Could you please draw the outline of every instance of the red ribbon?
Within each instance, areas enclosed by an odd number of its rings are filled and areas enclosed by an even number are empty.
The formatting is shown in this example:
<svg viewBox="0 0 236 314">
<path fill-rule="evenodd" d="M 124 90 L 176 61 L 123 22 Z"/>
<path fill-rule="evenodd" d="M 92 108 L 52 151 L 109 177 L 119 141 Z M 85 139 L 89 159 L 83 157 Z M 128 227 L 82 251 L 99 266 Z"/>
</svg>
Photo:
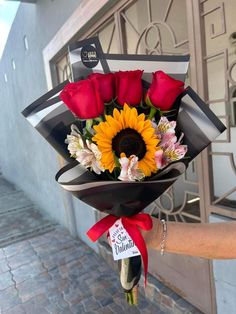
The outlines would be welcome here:
<svg viewBox="0 0 236 314">
<path fill-rule="evenodd" d="M 143 230 L 147 231 L 152 229 L 152 220 L 149 214 L 140 213 L 142 214 L 134 215 L 130 217 L 120 217 L 109 215 L 105 217 L 96 223 L 93 227 L 88 230 L 87 234 L 90 239 L 94 242 L 98 240 L 118 219 L 120 219 L 124 227 L 132 239 L 139 250 L 142 257 L 144 268 L 144 282 L 146 287 L 146 282 L 148 266 L 148 255 L 146 245 L 139 228 L 143 229 Z"/>
</svg>

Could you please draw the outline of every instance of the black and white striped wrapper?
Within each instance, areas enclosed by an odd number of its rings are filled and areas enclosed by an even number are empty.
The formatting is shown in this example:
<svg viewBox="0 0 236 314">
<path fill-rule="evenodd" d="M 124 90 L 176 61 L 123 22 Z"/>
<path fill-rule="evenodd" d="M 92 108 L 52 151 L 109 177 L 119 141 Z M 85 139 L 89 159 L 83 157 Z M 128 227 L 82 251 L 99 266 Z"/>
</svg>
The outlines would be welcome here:
<svg viewBox="0 0 236 314">
<path fill-rule="evenodd" d="M 188 145 L 187 159 L 182 162 L 173 163 L 152 178 L 143 182 L 133 182 L 111 181 L 104 179 L 103 175 L 98 176 L 89 171 L 70 158 L 65 142 L 66 137 L 70 132 L 70 125 L 76 121 L 74 116 L 60 100 L 58 94 L 68 82 L 64 82 L 37 100 L 23 111 L 23 115 L 37 130 L 57 151 L 62 156 L 70 163 L 60 170 L 56 176 L 56 180 L 63 188 L 72 193 L 76 197 L 98 210 L 118 216 L 130 216 L 136 214 L 141 211 L 169 188 L 185 170 L 189 162 L 193 159 L 219 135 L 225 130 L 225 126 L 221 122 L 193 90 L 189 87 L 178 100 L 180 103 L 177 121 L 177 125 L 178 131 L 184 133 L 184 144 Z M 134 56 L 120 55 L 110 55 L 99 53 L 99 61 L 95 67 L 87 69 L 79 59 L 81 48 L 81 43 L 78 43 L 72 47 L 72 66 L 74 77 L 82 79 L 92 72 L 107 72 L 111 71 L 140 69 L 144 70 L 144 83 L 148 84 L 151 76 L 151 72 L 162 70 L 176 78 L 184 80 L 188 66 L 188 56 L 154 56 L 138 55 Z M 99 45 L 93 43 L 97 49 Z M 88 44 L 87 40 L 82 44 Z"/>
<path fill-rule="evenodd" d="M 171 165 L 150 180 L 139 182 L 112 181 L 104 180 L 102 176 L 96 175 L 88 171 L 76 161 L 71 163 L 70 163 L 59 171 L 56 176 L 57 182 L 65 189 L 84 202 L 102 212 L 120 217 L 125 216 L 131 216 L 140 212 L 163 193 L 167 189 L 171 186 L 186 169 L 185 164 L 181 162 L 175 163 Z"/>
<path fill-rule="evenodd" d="M 134 70 L 140 69 L 145 71 L 144 72 L 142 77 L 145 82 L 151 83 L 152 77 L 152 73 L 159 70 L 163 71 L 174 78 L 184 82 L 188 68 L 189 62 L 189 55 L 172 56 L 170 55 L 136 55 L 128 54 L 130 55 L 118 54 L 109 54 L 103 53 L 100 43 L 97 37 L 87 39 L 80 42 L 75 42 L 69 46 L 69 54 L 72 71 L 73 80 L 75 81 L 86 78 L 89 74 L 96 73 L 103 73 Z M 96 51 L 98 63 L 92 68 L 88 68 L 83 60 L 81 53 L 83 48 L 91 45 Z"/>
<path fill-rule="evenodd" d="M 69 162 L 72 160 L 68 152 L 67 147 L 65 140 L 67 136 L 71 131 L 71 124 L 75 122 L 75 117 L 59 98 L 59 94 L 63 88 L 69 81 L 65 81 L 35 101 L 33 103 L 23 110 L 22 114 L 35 129 L 41 134 L 60 155 Z"/>
</svg>

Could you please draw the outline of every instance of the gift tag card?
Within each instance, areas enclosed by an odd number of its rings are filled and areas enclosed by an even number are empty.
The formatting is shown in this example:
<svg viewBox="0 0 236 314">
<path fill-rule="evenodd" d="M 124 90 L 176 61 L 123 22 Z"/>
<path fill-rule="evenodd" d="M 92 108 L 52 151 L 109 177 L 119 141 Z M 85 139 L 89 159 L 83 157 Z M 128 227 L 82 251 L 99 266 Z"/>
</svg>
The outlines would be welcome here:
<svg viewBox="0 0 236 314">
<path fill-rule="evenodd" d="M 114 260 L 117 260 L 127 258 L 134 256 L 140 255 L 140 253 L 137 247 L 125 229 L 121 221 L 121 219 L 120 219 L 115 222 L 115 223 L 109 230 L 110 237 L 112 248 Z"/>
</svg>

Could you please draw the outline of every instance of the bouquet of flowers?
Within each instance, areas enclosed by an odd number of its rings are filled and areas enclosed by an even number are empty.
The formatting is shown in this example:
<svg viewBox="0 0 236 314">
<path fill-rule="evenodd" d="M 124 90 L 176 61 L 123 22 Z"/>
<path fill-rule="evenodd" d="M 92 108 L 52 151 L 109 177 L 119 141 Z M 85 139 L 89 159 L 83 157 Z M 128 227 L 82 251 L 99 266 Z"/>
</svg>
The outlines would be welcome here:
<svg viewBox="0 0 236 314">
<path fill-rule="evenodd" d="M 184 90 L 184 83 L 172 78 L 161 71 L 154 72 L 152 83 L 147 91 L 143 90 L 141 78 L 143 71 L 139 70 L 125 71 L 105 74 L 93 73 L 85 80 L 67 84 L 60 94 L 60 98 L 75 115 L 80 123 L 71 125 L 71 131 L 66 140 L 71 157 L 75 158 L 81 165 L 104 180 L 131 182 L 142 182 L 153 178 L 159 170 L 184 157 L 188 147 L 181 144 L 184 134 L 182 133 L 178 140 L 175 131 L 176 121 L 169 121 L 166 115 L 174 116 L 177 109 L 172 109 L 175 100 Z M 127 251 L 124 243 L 131 243 L 127 236 L 113 238 L 114 248 L 118 253 L 122 242 L 121 251 Z M 127 282 L 122 278 L 123 286 L 127 291 L 128 300 L 131 300 L 133 286 L 127 287 Z M 133 256 L 144 250 L 140 247 L 140 239 L 135 241 L 137 247 L 136 252 Z M 88 234 L 94 240 L 94 229 L 99 227 L 95 226 Z M 115 201 L 117 196 L 114 189 L 113 196 Z M 147 266 L 144 262 L 146 278 Z M 130 214 L 128 207 L 125 216 Z M 151 225 L 151 219 L 148 223 L 150 229 Z M 126 267 L 128 274 L 131 269 Z M 138 196 L 133 201 L 138 201 Z M 124 277 L 124 271 L 120 272 Z M 134 252 L 133 243 L 131 247 Z M 101 198 L 106 196 L 101 194 Z"/>
<path fill-rule="evenodd" d="M 114 258 L 119 261 L 121 283 L 126 293 L 127 301 L 131 304 L 136 304 L 136 289 L 141 273 L 141 256 L 143 261 L 145 284 L 148 267 L 147 247 L 139 229 L 152 230 L 152 221 L 149 215 L 140 212 L 172 185 L 185 170 L 189 162 L 194 158 L 217 136 L 226 128 L 190 87 L 185 90 L 183 81 L 173 78 L 159 68 L 153 68 L 159 57 L 149 56 L 129 56 L 121 69 L 117 71 L 112 70 L 112 64 L 106 60 L 125 60 L 123 55 L 103 55 L 100 50 L 98 61 L 93 46 L 88 48 L 87 41 L 78 44 L 80 55 L 86 57 L 79 75 L 76 82 L 64 82 L 25 109 L 23 114 L 69 163 L 57 173 L 56 179 L 62 187 L 87 204 L 108 215 L 96 223 L 87 233 L 90 239 L 95 241 L 108 230 Z M 136 58 L 141 58 L 140 69 L 129 67 Z M 146 82 L 147 72 L 152 68 L 151 85 Z M 100 64 L 106 73 L 101 73 Z M 81 64 L 79 60 L 77 68 L 81 68 Z M 168 56 L 166 60 L 174 61 Z M 162 61 L 162 67 L 166 65 Z"/>
<path fill-rule="evenodd" d="M 68 149 L 71 156 L 87 169 L 99 175 L 103 172 L 107 179 L 126 181 L 142 181 L 155 175 L 158 171 L 172 162 L 183 158 L 187 150 L 187 146 L 181 144 L 184 134 L 182 134 L 178 140 L 175 131 L 176 121 L 169 121 L 165 115 L 175 116 L 176 109 L 172 109 L 175 100 L 184 90 L 184 83 L 172 78 L 161 71 L 153 72 L 153 81 L 145 96 L 141 79 L 143 71 L 139 70 L 119 72 L 105 74 L 94 73 L 85 80 L 67 84 L 60 94 L 60 98 L 82 123 L 77 127 L 74 123 L 71 127 L 71 134 L 67 136 Z"/>
</svg>

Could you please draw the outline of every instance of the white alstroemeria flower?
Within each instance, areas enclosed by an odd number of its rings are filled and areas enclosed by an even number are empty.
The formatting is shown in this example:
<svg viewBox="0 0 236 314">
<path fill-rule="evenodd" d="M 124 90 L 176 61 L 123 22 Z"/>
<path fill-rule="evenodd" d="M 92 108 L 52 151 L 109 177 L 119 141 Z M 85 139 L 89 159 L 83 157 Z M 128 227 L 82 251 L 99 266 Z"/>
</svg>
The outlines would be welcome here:
<svg viewBox="0 0 236 314">
<path fill-rule="evenodd" d="M 151 120 L 150 120 L 153 128 L 156 130 L 158 125 L 157 124 L 154 120 L 155 119 Z"/>
<path fill-rule="evenodd" d="M 100 174 L 105 170 L 101 164 L 101 153 L 98 148 L 97 145 L 86 140 L 86 146 L 85 146 L 76 152 L 76 160 L 82 165 L 87 168 L 91 168 L 95 173 Z"/>
<path fill-rule="evenodd" d="M 70 153 L 71 157 L 76 157 L 76 155 L 77 151 L 85 147 L 84 146 L 83 140 L 80 133 L 79 129 L 74 125 L 72 125 L 71 128 L 71 134 L 69 135 L 67 135 L 67 139 L 65 141 L 68 145 L 68 149 Z"/>
<path fill-rule="evenodd" d="M 121 166 L 121 171 L 119 176 L 118 179 L 122 181 L 138 181 L 142 180 L 145 176 L 142 170 L 140 169 L 138 169 L 138 157 L 134 155 L 131 155 L 128 159 L 126 156 L 122 156 L 119 160 L 119 162 Z"/>
</svg>

